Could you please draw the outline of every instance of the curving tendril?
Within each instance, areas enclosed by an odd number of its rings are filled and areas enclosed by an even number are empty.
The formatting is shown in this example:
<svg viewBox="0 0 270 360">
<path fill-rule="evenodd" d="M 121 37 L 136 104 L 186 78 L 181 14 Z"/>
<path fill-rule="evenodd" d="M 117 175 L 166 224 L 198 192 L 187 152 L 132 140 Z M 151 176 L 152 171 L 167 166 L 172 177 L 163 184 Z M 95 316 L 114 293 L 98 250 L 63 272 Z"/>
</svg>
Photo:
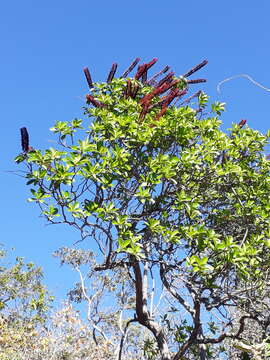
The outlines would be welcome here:
<svg viewBox="0 0 270 360">
<path fill-rule="evenodd" d="M 268 92 L 270 92 L 270 88 L 268 88 L 264 86 L 256 81 L 250 76 L 246 74 L 239 74 L 225 79 L 218 83 L 217 87 L 217 91 L 218 93 L 222 92 L 220 90 L 221 85 L 228 81 L 233 80 L 233 79 L 241 77 L 246 78 L 255 85 L 259 87 Z"/>
</svg>

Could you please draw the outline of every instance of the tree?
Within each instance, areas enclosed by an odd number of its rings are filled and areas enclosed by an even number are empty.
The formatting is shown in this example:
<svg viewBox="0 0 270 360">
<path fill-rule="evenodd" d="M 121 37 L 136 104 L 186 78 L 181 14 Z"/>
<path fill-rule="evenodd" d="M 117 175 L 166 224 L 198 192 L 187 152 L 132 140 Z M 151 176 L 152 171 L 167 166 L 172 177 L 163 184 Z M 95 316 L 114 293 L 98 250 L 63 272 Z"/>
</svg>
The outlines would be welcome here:
<svg viewBox="0 0 270 360">
<path fill-rule="evenodd" d="M 48 317 L 48 311 L 52 298 L 41 281 L 43 276 L 41 269 L 32 263 L 25 264 L 22 258 L 17 257 L 14 265 L 9 267 L 4 263 L 6 252 L 1 247 L 0 256 L 1 261 L 0 272 L 0 360 L 10 359 L 23 349 L 30 348 L 34 345 L 34 338 L 41 327 L 45 327 L 44 326 Z"/>
<path fill-rule="evenodd" d="M 60 309 L 53 308 L 52 303 L 53 298 L 49 294 L 47 290 L 42 283 L 42 271 L 32 263 L 25 264 L 22 258 L 16 258 L 14 265 L 6 265 L 5 260 L 6 252 L 2 249 L 0 252 L 1 263 L 0 270 L 0 360 L 36 360 L 40 359 L 49 360 L 77 360 L 89 359 L 93 360 L 102 359 L 111 359 L 113 355 L 113 344 L 105 339 L 99 338 L 99 344 L 95 343 L 92 335 L 91 330 L 70 304 L 64 303 Z"/>
<path fill-rule="evenodd" d="M 144 358 L 166 360 L 219 358 L 223 352 L 228 354 L 233 340 L 240 342 L 250 321 L 260 322 L 258 316 L 247 312 L 246 302 L 252 292 L 261 293 L 264 288 L 264 277 L 269 266 L 270 228 L 269 210 L 270 164 L 264 154 L 264 147 L 269 142 L 270 132 L 265 135 L 248 127 L 243 120 L 226 131 L 222 131 L 219 117 L 224 109 L 224 103 L 214 102 L 207 113 L 208 96 L 201 90 L 183 102 L 182 98 L 187 92 L 190 84 L 204 82 L 204 78 L 189 81 L 188 77 L 207 63 L 203 62 L 179 78 L 170 73 L 159 81 L 159 77 L 168 70 L 168 66 L 148 80 L 148 72 L 157 59 L 139 66 L 134 78 L 126 78 L 138 62 L 137 58 L 120 78 L 114 78 L 117 65 L 113 64 L 106 83 L 93 83 L 88 69 L 84 69 L 91 94 L 86 95 L 87 105 L 83 112 L 90 120 L 75 119 L 70 122 L 59 122 L 50 130 L 59 135 L 60 149 L 32 150 L 17 156 L 16 162 L 25 162 L 27 184 L 31 186 L 31 201 L 37 203 L 48 222 L 55 224 L 67 224 L 77 229 L 82 238 L 95 253 L 95 261 L 90 265 L 83 250 L 70 250 L 69 263 L 74 253 L 72 266 L 89 265 L 92 273 L 111 274 L 111 280 L 119 273 L 124 274 L 121 286 L 124 290 L 127 285 L 133 292 L 134 298 L 126 309 L 122 303 L 121 314 L 125 313 L 125 331 L 134 323 L 144 328 L 147 333 L 142 349 Z M 122 358 L 130 340 L 123 332 L 119 346 L 118 359 Z M 87 301 L 87 293 L 81 284 L 73 294 L 80 294 Z M 236 318 L 232 309 L 244 311 Z M 119 290 L 119 280 L 114 291 Z"/>
</svg>

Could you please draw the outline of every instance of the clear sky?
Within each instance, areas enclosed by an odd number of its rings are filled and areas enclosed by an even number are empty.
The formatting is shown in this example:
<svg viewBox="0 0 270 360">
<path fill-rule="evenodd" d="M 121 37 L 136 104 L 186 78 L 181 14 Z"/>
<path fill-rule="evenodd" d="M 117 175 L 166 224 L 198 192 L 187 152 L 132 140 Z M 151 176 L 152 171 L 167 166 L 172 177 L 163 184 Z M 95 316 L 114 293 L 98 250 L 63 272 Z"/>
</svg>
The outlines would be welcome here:
<svg viewBox="0 0 270 360">
<path fill-rule="evenodd" d="M 223 117 L 225 129 L 232 123 L 245 118 L 250 126 L 264 132 L 269 128 L 270 109 L 269 105 L 270 93 L 256 87 L 245 79 L 236 79 L 223 85 L 219 95 L 216 90 L 217 82 L 236 74 L 245 73 L 270 88 L 269 58 L 270 54 L 269 40 L 270 36 L 269 25 L 270 1 L 232 0 L 222 1 L 140 0 L 134 1 L 48 0 L 44 1 L 30 0 L 2 1 L 0 8 L 0 36 L 1 52 L 0 81 L 0 96 L 2 131 L 1 141 L 2 153 L 0 165 L 1 188 L 1 241 L 7 248 L 16 247 L 15 254 L 44 267 L 45 281 L 49 288 L 59 296 L 71 286 L 76 276 L 66 268 L 60 268 L 57 260 L 51 256 L 52 251 L 64 245 L 70 245 L 79 238 L 77 233 L 66 227 L 46 226 L 35 205 L 26 201 L 29 193 L 24 180 L 11 172 L 21 168 L 12 161 L 20 151 L 19 127 L 25 126 L 29 129 L 31 145 L 36 148 L 44 149 L 55 145 L 55 139 L 48 130 L 56 120 L 66 121 L 76 117 L 81 117 L 87 86 L 82 70 L 84 66 L 89 66 L 94 81 L 104 81 L 112 63 L 117 62 L 121 73 L 135 57 L 141 57 L 142 61 L 150 61 L 154 56 L 160 60 L 155 66 L 155 71 L 168 64 L 179 75 L 203 60 L 208 59 L 210 63 L 195 76 L 208 78 L 208 84 L 201 86 L 194 86 L 194 90 L 204 89 L 212 99 L 227 102 L 227 112 Z"/>
</svg>

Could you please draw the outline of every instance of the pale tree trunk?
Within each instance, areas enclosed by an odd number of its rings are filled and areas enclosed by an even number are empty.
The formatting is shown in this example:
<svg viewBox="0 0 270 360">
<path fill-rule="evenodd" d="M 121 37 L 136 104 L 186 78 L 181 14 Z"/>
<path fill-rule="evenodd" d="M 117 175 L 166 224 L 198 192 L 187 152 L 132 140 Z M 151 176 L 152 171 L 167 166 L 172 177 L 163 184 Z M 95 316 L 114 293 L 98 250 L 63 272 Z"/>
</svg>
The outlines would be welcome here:
<svg viewBox="0 0 270 360">
<path fill-rule="evenodd" d="M 154 336 L 157 342 L 158 347 L 161 355 L 161 360 L 171 360 L 172 358 L 168 346 L 164 332 L 161 326 L 155 321 L 151 318 L 147 306 L 147 276 L 142 277 L 141 269 L 138 260 L 133 259 L 133 269 L 135 277 L 136 299 L 136 314 L 138 322 L 150 330 Z M 147 267 L 147 263 L 145 266 Z M 145 273 L 146 275 L 146 268 Z"/>
</svg>

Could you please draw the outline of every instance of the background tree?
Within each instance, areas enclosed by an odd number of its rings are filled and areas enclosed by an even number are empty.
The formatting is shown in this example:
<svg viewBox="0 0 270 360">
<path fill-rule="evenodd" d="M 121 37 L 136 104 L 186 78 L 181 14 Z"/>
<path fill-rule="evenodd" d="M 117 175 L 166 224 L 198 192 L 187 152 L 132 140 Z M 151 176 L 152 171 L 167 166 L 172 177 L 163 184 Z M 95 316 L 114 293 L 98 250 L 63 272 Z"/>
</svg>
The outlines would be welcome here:
<svg viewBox="0 0 270 360">
<path fill-rule="evenodd" d="M 0 269 L 0 359 L 7 359 L 16 355 L 17 352 L 33 345 L 35 341 L 34 338 L 40 329 L 45 326 L 48 316 L 48 310 L 52 299 L 42 282 L 43 275 L 41 269 L 37 267 L 32 263 L 25 264 L 22 258 L 17 257 L 14 265 L 10 266 L 5 264 L 5 260 L 6 252 L 1 248 L 0 255 L 1 264 Z"/>
<path fill-rule="evenodd" d="M 42 283 L 43 275 L 41 269 L 30 263 L 25 264 L 22 258 L 16 258 L 14 265 L 6 264 L 6 252 L 1 249 L 0 285 L 0 360 L 55 360 L 112 359 L 117 348 L 114 343 L 117 336 L 117 331 L 111 339 L 94 334 L 92 329 L 103 329 L 113 324 L 113 313 L 107 320 L 107 325 L 105 326 L 106 307 L 102 307 L 102 312 L 98 312 L 100 317 L 103 313 L 102 323 L 91 327 L 80 317 L 78 312 L 68 303 L 61 305 L 60 309 L 53 308 L 51 301 L 53 300 Z M 93 316 L 91 325 L 97 317 L 95 301 L 95 297 L 89 303 Z M 96 293 L 96 297 L 103 295 L 101 286 Z M 72 291 L 69 295 L 72 300 L 78 301 L 78 292 L 76 300 Z M 102 278 L 96 285 L 102 285 Z M 103 286 L 106 279 L 108 284 L 108 279 L 104 277 Z M 61 254 L 64 259 L 63 249 Z M 65 260 L 69 261 L 66 255 Z"/>
<path fill-rule="evenodd" d="M 138 62 L 137 58 L 120 78 L 113 79 L 118 65 L 113 64 L 106 83 L 93 83 L 88 69 L 84 70 L 92 94 L 86 95 L 87 103 L 83 113 L 90 118 L 83 127 L 83 120 L 75 119 L 70 122 L 59 122 L 50 130 L 59 135 L 60 149 L 32 150 L 18 156 L 16 162 L 25 161 L 27 182 L 32 188 L 30 201 L 36 202 L 47 220 L 55 224 L 65 223 L 74 227 L 80 232 L 82 241 L 89 239 L 89 247 L 95 251 L 95 264 L 90 267 L 90 273 L 110 273 L 113 279 L 119 272 L 125 274 L 121 287 L 133 289 L 134 300 L 125 309 L 126 330 L 134 322 L 146 329 L 148 337 L 143 345 L 145 359 L 159 359 L 166 360 L 219 358 L 222 352 L 229 353 L 228 340 L 240 341 L 250 321 L 259 321 L 253 312 L 246 314 L 246 296 L 263 291 L 265 275 L 269 266 L 269 215 L 270 165 L 263 152 L 270 136 L 269 132 L 265 135 L 246 126 L 244 119 L 227 131 L 221 131 L 219 117 L 224 109 L 224 103 L 212 103 L 210 112 L 206 112 L 208 98 L 201 90 L 186 100 L 182 100 L 190 84 L 204 82 L 202 78 L 188 81 L 188 77 L 207 63 L 203 62 L 180 77 L 171 72 L 160 80 L 160 76 L 168 71 L 168 66 L 150 78 L 147 74 L 157 59 L 139 66 L 134 78 L 126 78 Z M 119 344 L 118 359 L 123 356 L 129 340 L 122 336 Z M 88 296 L 81 283 L 77 291 L 86 301 Z M 233 308 L 245 311 L 235 319 Z M 80 256 L 75 258 L 80 266 Z M 197 103 L 189 105 L 192 99 Z"/>
</svg>

